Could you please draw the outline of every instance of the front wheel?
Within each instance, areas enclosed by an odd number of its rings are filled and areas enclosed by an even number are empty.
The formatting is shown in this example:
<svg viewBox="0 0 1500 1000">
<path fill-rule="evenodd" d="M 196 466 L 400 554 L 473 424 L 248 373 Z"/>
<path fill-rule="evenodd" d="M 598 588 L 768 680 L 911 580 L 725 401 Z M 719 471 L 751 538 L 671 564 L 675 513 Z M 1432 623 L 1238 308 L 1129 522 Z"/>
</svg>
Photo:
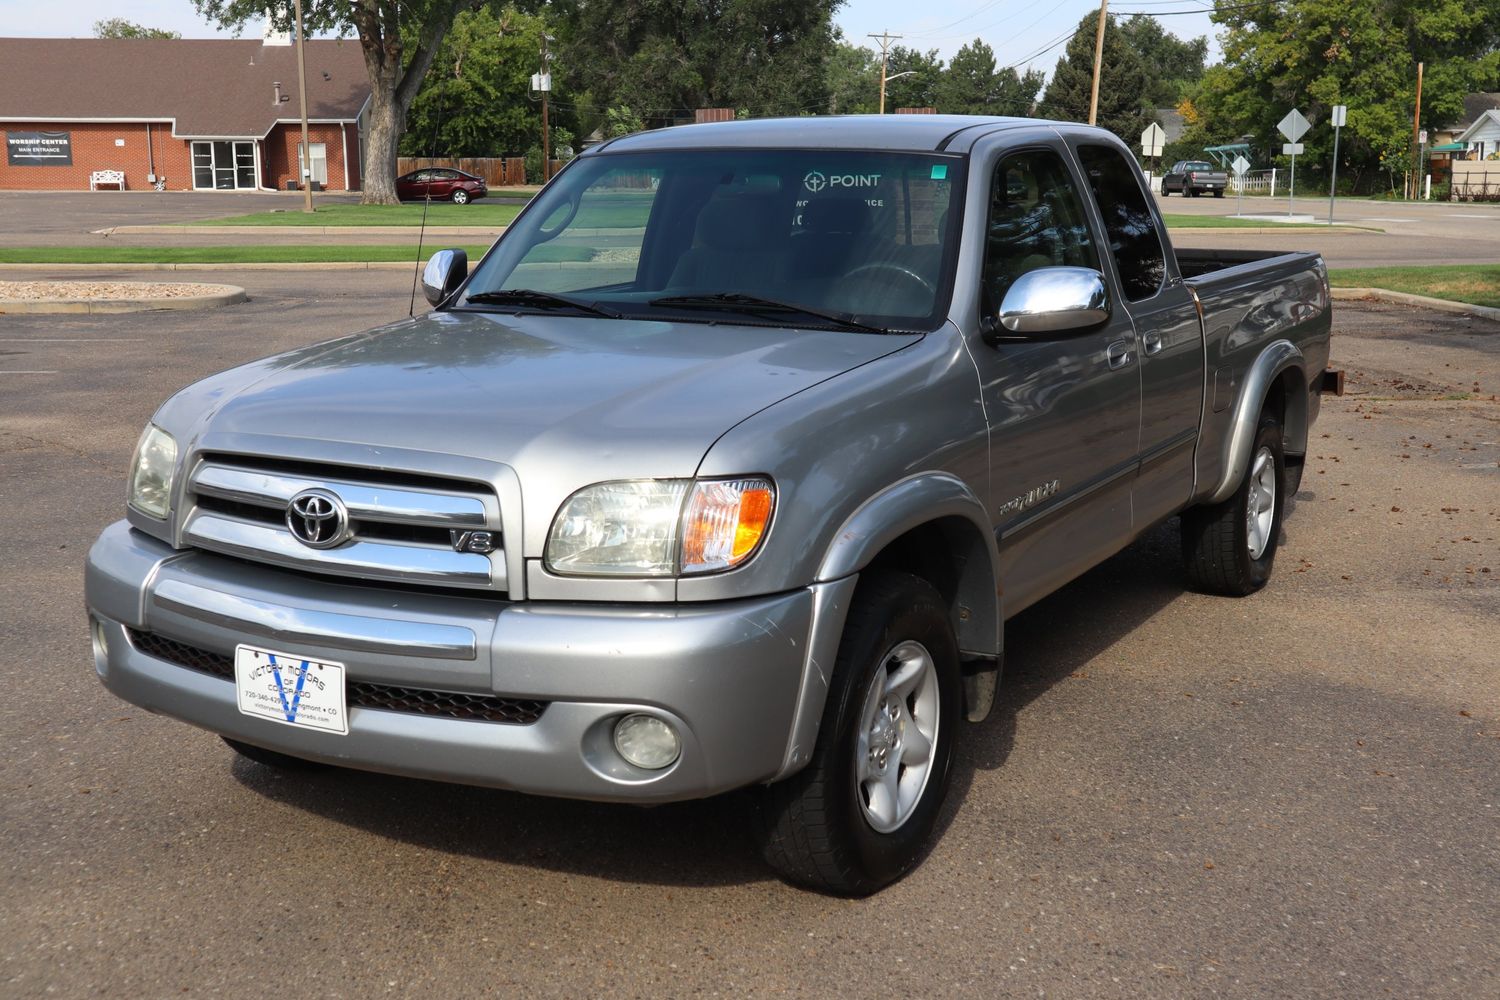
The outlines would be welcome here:
<svg viewBox="0 0 1500 1000">
<path fill-rule="evenodd" d="M 876 570 L 860 580 L 845 627 L 817 742 L 809 765 L 796 775 L 761 791 L 760 810 L 763 857 L 786 880 L 839 895 L 865 896 L 899 879 L 917 863 L 933 829 L 946 792 L 961 695 L 958 650 L 945 603 L 930 583 L 909 574 Z"/>
<path fill-rule="evenodd" d="M 1233 495 L 1222 503 L 1188 509 L 1182 516 L 1182 536 L 1184 564 L 1192 587 L 1203 592 L 1231 596 L 1246 596 L 1266 585 L 1272 570 L 1284 513 L 1286 479 L 1282 429 L 1275 417 L 1263 416 L 1256 435 L 1246 475 Z"/>
<path fill-rule="evenodd" d="M 470 199 L 468 193 L 462 189 L 456 189 L 452 195 L 452 201 L 456 204 L 460 205 L 467 204 Z"/>
</svg>

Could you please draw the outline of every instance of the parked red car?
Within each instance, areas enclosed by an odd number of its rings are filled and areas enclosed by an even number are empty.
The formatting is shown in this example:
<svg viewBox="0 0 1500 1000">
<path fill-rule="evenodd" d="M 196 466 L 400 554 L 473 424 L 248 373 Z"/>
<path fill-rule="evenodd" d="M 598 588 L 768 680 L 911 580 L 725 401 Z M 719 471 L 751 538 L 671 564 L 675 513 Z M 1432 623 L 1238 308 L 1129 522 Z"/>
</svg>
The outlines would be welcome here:
<svg viewBox="0 0 1500 1000">
<path fill-rule="evenodd" d="M 464 204 L 473 199 L 487 196 L 487 186 L 484 180 L 474 175 L 452 168 L 428 168 L 411 172 L 398 178 L 396 182 L 398 198 L 402 200 L 421 200 L 430 196 L 434 200 L 450 200 L 457 204 Z"/>
</svg>

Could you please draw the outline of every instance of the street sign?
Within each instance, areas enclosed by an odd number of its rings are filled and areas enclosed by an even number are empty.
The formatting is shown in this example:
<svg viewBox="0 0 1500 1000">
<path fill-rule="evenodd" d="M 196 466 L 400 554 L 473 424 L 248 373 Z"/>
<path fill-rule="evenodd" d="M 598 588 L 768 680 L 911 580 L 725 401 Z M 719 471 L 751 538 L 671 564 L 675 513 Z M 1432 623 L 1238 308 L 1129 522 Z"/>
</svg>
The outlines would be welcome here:
<svg viewBox="0 0 1500 1000">
<path fill-rule="evenodd" d="M 1425 146 L 1428 141 L 1428 131 L 1422 128 L 1419 132 L 1419 144 Z"/>
<path fill-rule="evenodd" d="M 1160 156 L 1166 139 L 1165 132 L 1159 124 L 1153 122 L 1142 133 L 1140 139 L 1143 156 Z"/>
<path fill-rule="evenodd" d="M 1295 143 L 1285 143 L 1282 147 L 1283 155 L 1299 155 L 1305 152 L 1304 144 L 1297 142 Z"/>
<path fill-rule="evenodd" d="M 1331 114 L 1331 124 L 1336 128 L 1340 128 L 1344 126 L 1346 122 L 1347 105 L 1341 105 L 1333 106 Z"/>
<path fill-rule="evenodd" d="M 1252 164 L 1242 155 L 1238 155 L 1231 165 L 1234 174 L 1238 177 L 1243 177 L 1249 170 Z"/>
<path fill-rule="evenodd" d="M 1292 143 L 1298 142 L 1311 126 L 1307 119 L 1296 109 L 1292 109 L 1278 125 L 1278 130 Z"/>
</svg>

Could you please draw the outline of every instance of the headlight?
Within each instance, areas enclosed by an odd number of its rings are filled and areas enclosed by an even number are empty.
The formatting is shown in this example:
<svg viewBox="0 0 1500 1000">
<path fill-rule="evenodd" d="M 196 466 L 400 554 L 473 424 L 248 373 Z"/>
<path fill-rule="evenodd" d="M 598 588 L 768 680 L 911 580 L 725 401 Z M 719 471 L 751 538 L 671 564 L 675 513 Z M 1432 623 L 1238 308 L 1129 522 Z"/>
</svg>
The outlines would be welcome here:
<svg viewBox="0 0 1500 1000">
<path fill-rule="evenodd" d="M 545 560 L 550 571 L 567 575 L 655 576 L 704 573 L 735 568 L 757 551 L 769 525 L 774 505 L 774 487 L 762 476 L 736 479 L 695 482 L 687 480 L 643 480 L 595 484 L 574 494 L 563 506 L 553 524 L 546 547 Z"/>
<path fill-rule="evenodd" d="M 129 492 L 129 505 L 154 518 L 165 519 L 170 509 L 171 495 L 177 455 L 176 441 L 168 434 L 153 424 L 147 427 L 140 438 L 133 458 Z"/>
</svg>

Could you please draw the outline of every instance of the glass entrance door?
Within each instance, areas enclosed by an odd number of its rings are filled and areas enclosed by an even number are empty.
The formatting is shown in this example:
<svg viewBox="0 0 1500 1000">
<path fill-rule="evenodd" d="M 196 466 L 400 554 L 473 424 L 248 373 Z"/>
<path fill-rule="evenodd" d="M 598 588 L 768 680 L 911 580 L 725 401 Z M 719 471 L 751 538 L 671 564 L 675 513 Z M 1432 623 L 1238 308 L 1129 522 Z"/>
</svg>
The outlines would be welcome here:
<svg viewBox="0 0 1500 1000">
<path fill-rule="evenodd" d="M 257 187 L 254 147 L 254 143 L 249 141 L 192 142 L 194 189 L 213 189 L 224 190 L 253 189 Z"/>
</svg>

